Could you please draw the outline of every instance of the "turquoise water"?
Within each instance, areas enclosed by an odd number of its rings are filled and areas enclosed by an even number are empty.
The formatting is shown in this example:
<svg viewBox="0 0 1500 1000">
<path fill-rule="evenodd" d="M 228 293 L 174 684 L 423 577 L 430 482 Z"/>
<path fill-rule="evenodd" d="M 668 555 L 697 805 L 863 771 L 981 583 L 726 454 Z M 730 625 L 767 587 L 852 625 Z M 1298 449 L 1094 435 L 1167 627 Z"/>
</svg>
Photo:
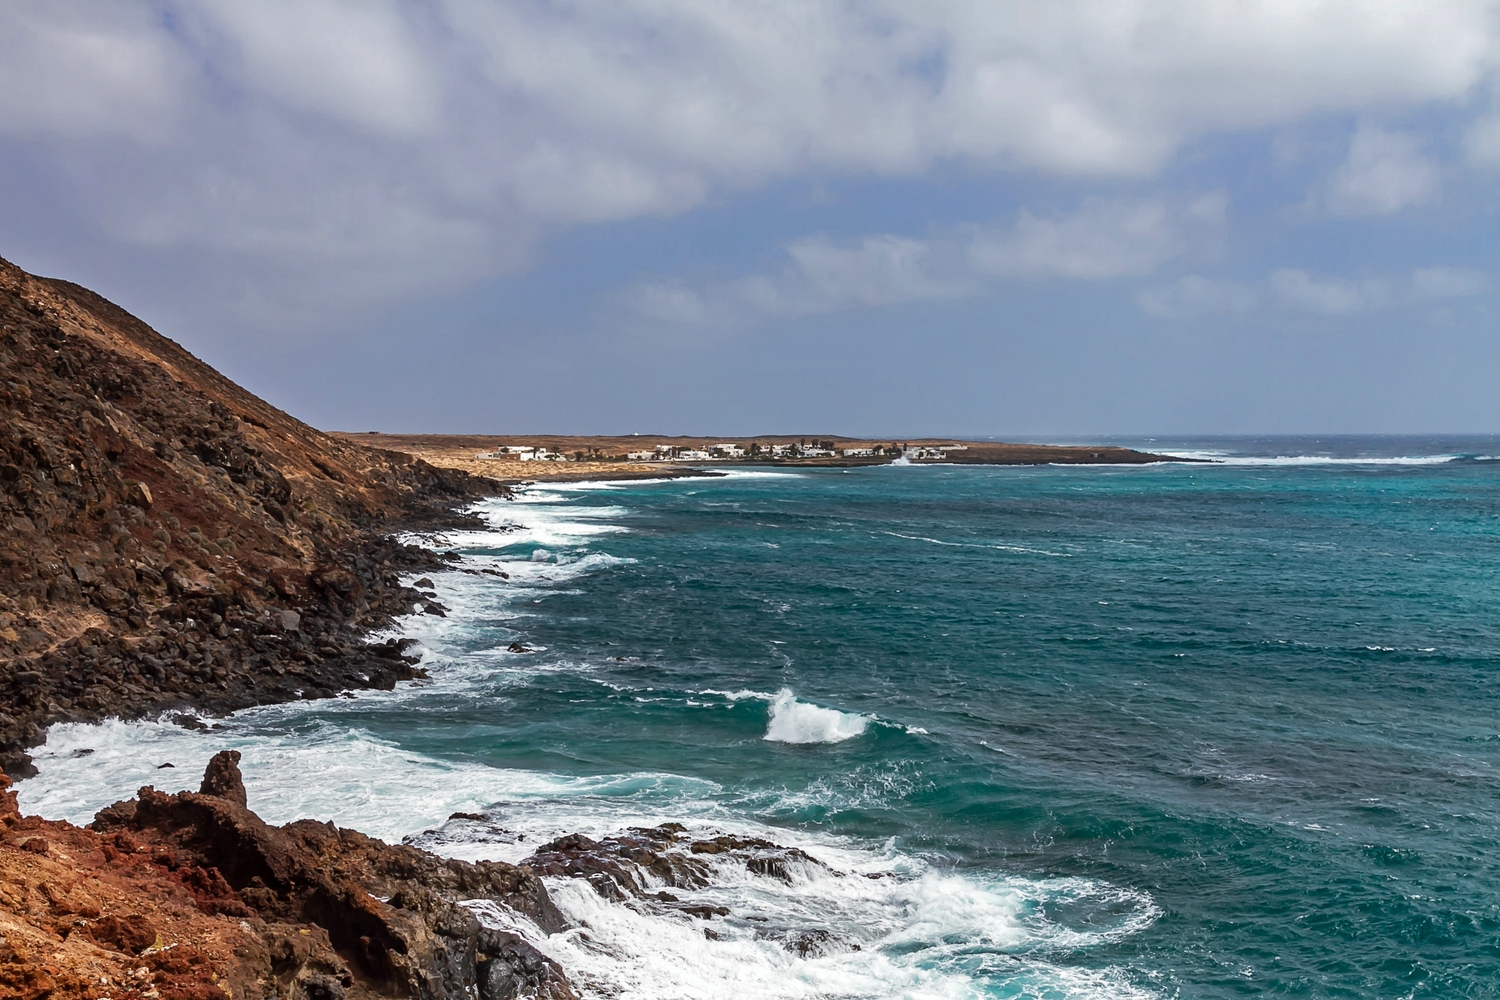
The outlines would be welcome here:
<svg viewBox="0 0 1500 1000">
<path fill-rule="evenodd" d="M 272 817 L 315 814 L 462 856 L 522 857 L 545 836 L 675 818 L 796 842 L 842 871 L 892 873 L 887 879 L 811 878 L 776 894 L 747 880 L 722 890 L 738 908 L 833 928 L 862 950 L 793 959 L 743 935 L 716 943 L 657 914 L 621 914 L 565 885 L 553 890 L 596 933 L 552 948 L 597 996 L 748 996 L 1163 996 L 1456 997 L 1500 995 L 1500 470 L 1497 441 L 1349 440 L 1155 442 L 1230 459 L 1233 464 L 1103 468 L 876 467 L 583 488 L 543 488 L 484 508 L 493 529 L 446 538 L 474 566 L 505 568 L 509 581 L 454 572 L 433 578 L 450 617 L 417 616 L 406 627 L 426 644 L 434 682 L 402 692 L 244 713 L 206 737 L 167 726 L 58 727 L 22 802 L 56 814 L 84 815 L 112 797 L 105 786 L 169 753 L 180 768 L 226 744 L 244 748 L 253 805 Z M 441 823 L 458 808 L 486 811 L 491 824 Z M 68 755 L 83 743 L 100 750 L 86 771 Z"/>
</svg>

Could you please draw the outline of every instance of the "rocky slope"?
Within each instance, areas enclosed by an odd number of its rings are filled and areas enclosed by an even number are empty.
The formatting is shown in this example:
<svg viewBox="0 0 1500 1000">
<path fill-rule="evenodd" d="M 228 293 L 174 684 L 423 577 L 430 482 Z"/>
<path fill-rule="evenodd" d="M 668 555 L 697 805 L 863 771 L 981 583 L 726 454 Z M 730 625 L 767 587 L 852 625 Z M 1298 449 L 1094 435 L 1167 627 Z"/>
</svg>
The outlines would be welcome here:
<svg viewBox="0 0 1500 1000">
<path fill-rule="evenodd" d="M 457 502 L 496 490 L 493 484 L 402 455 L 331 438 L 252 395 L 118 307 L 72 283 L 34 277 L 0 259 L 0 767 L 19 777 L 31 773 L 26 751 L 53 722 L 157 713 L 181 706 L 223 711 L 263 702 L 330 695 L 347 688 L 390 686 L 415 671 L 400 645 L 366 646 L 360 635 L 413 605 L 420 595 L 400 585 L 398 574 L 437 564 L 440 556 L 390 540 L 394 528 L 451 523 Z"/>
<path fill-rule="evenodd" d="M 167 795 L 150 788 L 101 812 L 89 829 L 19 815 L 7 778 L 0 774 L 0 1000 L 360 1000 L 365 997 L 411 997 L 420 1000 L 571 1000 L 575 995 L 561 969 L 518 934 L 483 926 L 459 901 L 487 901 L 528 919 L 544 932 L 560 931 L 564 922 L 534 871 L 501 863 L 446 860 L 310 820 L 272 828 L 248 809 L 235 751 L 225 751 L 211 761 L 199 792 Z"/>
</svg>

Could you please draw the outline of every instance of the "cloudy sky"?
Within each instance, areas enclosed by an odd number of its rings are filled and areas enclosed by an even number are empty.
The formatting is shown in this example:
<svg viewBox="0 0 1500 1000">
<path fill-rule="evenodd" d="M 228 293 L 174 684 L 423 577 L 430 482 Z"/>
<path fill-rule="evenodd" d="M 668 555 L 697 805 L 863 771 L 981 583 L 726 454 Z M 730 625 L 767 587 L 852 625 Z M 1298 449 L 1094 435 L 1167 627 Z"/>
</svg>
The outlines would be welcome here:
<svg viewBox="0 0 1500 1000">
<path fill-rule="evenodd" d="M 1459 0 L 1020 0 L 955 3 L 681 0 L 5 0 L 0 18 L 0 257 L 98 289 L 267 398 L 324 427 L 367 430 L 1061 435 L 1146 433 L 1500 431 L 1500 203 L 1500 5 Z"/>
</svg>

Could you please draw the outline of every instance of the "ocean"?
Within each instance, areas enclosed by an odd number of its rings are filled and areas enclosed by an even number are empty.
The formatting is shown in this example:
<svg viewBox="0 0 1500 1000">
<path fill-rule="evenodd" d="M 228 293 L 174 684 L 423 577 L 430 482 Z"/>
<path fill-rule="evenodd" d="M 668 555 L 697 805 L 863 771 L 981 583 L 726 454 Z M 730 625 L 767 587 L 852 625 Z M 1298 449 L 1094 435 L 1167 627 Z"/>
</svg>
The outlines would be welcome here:
<svg viewBox="0 0 1500 1000">
<path fill-rule="evenodd" d="M 579 927 L 550 938 L 528 932 L 590 998 L 1500 997 L 1500 454 L 1500 438 L 1240 438 L 1119 442 L 1220 461 L 1135 467 L 878 467 L 814 470 L 733 469 L 721 478 L 537 487 L 477 507 L 488 527 L 429 540 L 464 557 L 452 572 L 431 575 L 447 617 L 412 615 L 400 631 L 419 640 L 431 679 L 383 692 L 244 711 L 196 733 L 166 721 L 55 726 L 19 796 L 25 810 L 80 822 L 140 785 L 193 788 L 214 751 L 239 748 L 252 808 L 276 823 L 309 815 L 456 857 L 520 860 L 552 837 L 679 821 L 693 830 L 764 836 L 818 858 L 784 882 L 725 865 L 712 887 L 679 895 L 730 909 L 712 921 L 601 899 L 581 880 L 549 879 L 552 895 Z M 761 927 L 826 930 L 827 948 L 797 955 Z"/>
</svg>

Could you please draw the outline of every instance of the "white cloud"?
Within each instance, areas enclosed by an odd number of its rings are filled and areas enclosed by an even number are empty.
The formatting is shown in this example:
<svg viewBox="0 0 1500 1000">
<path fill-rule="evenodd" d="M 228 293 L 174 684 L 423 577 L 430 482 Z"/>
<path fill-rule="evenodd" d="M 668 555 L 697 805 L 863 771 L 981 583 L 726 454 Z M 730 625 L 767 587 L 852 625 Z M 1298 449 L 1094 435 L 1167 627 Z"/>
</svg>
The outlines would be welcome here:
<svg viewBox="0 0 1500 1000">
<path fill-rule="evenodd" d="M 1164 261 L 1183 251 L 1188 235 L 1183 226 L 1184 219 L 1200 218 L 1201 202 L 1184 214 L 1157 200 L 1134 203 L 1091 199 L 1074 215 L 1053 219 L 1040 218 L 1023 210 L 1013 230 L 985 232 L 976 238 L 969 255 L 977 272 L 1001 276 L 1054 277 L 1100 279 L 1151 272 Z M 1211 206 L 1223 199 L 1207 199 Z M 1209 220 L 1217 221 L 1210 207 Z M 1222 218 L 1221 206 L 1216 214 Z"/>
<path fill-rule="evenodd" d="M 163 33 L 148 9 L 137 5 L 60 1 L 46 3 L 12 3 L 0 8 L 0 135 L 53 140 L 155 130 L 177 105 L 181 91 L 190 86 L 188 70 L 174 41 Z"/>
<path fill-rule="evenodd" d="M 963 265 L 963 245 L 957 240 L 930 242 L 880 234 L 849 245 L 839 245 L 819 235 L 791 243 L 785 248 L 790 263 L 778 273 L 748 276 L 694 287 L 681 279 L 644 284 L 627 292 L 626 298 L 638 313 L 649 319 L 684 325 L 732 325 L 766 318 L 800 316 L 914 301 L 940 300 L 972 294 L 980 286 L 979 277 Z"/>
<path fill-rule="evenodd" d="M 1429 201 L 1437 189 L 1438 177 L 1436 165 L 1423 154 L 1420 141 L 1415 136 L 1362 126 L 1351 140 L 1348 158 L 1333 176 L 1328 193 L 1328 207 L 1336 213 L 1354 215 L 1386 214 Z"/>
<path fill-rule="evenodd" d="M 1466 268 L 1439 266 L 1415 269 L 1412 278 L 1413 292 L 1417 297 L 1427 299 L 1442 299 L 1466 297 L 1483 291 L 1487 283 L 1481 272 Z"/>
<path fill-rule="evenodd" d="M 1103 280 L 1147 273 L 1216 234 L 1224 215 L 1224 197 L 1214 194 L 1184 205 L 1160 201 L 1115 201 L 1092 198 L 1071 214 L 1043 217 L 1023 209 L 1014 224 L 955 228 L 923 240 L 880 234 L 842 245 L 818 235 L 787 245 L 788 265 L 777 273 L 748 276 L 694 288 L 679 279 L 640 286 L 628 295 L 634 307 L 648 318 L 690 324 L 731 323 L 976 295 L 1003 281 Z"/>
<path fill-rule="evenodd" d="M 1155 316 L 1177 318 L 1218 313 L 1242 313 L 1253 309 L 1260 303 L 1260 296 L 1255 290 L 1241 282 L 1208 278 L 1200 275 L 1187 275 L 1168 285 L 1147 289 L 1138 296 L 1138 303 L 1143 311 Z"/>
<path fill-rule="evenodd" d="M 1271 272 L 1262 283 L 1253 284 L 1192 274 L 1165 285 L 1148 288 L 1136 299 L 1143 312 L 1165 318 L 1188 318 L 1213 314 L 1247 313 L 1269 305 L 1287 313 L 1336 318 L 1382 309 L 1414 306 L 1435 301 L 1473 296 L 1485 290 L 1488 281 L 1482 273 L 1466 268 L 1436 266 L 1416 269 L 1408 275 L 1385 275 L 1357 279 L 1313 274 L 1305 269 L 1283 268 Z"/>
<path fill-rule="evenodd" d="M 1373 304 L 1386 302 L 1389 297 L 1382 282 L 1374 281 L 1357 282 L 1338 278 L 1319 278 L 1302 269 L 1279 269 L 1269 277 L 1269 287 L 1278 304 L 1289 310 L 1324 316 L 1342 316 L 1362 311 Z"/>
<path fill-rule="evenodd" d="M 13 0 L 0 6 L 0 141 L 54 170 L 57 206 L 100 221 L 102 243 L 177 252 L 258 299 L 293 303 L 377 301 L 518 266 L 536 237 L 560 227 L 682 211 L 720 193 L 806 172 L 913 174 L 950 159 L 979 171 L 1017 170 L 1083 177 L 1149 176 L 1196 136 L 1329 114 L 1362 114 L 1464 99 L 1497 61 L 1496 27 L 1488 6 L 1464 0 L 1233 2 L 1226 0 L 1019 0 L 1013 3 L 672 0 L 621 0 L 606 4 L 528 0 L 164 0 L 147 6 L 97 0 Z M 1430 194 L 1416 154 L 1386 144 L 1365 161 L 1354 155 L 1334 200 L 1346 210 L 1386 211 Z M 1036 221 L 1036 230 L 990 249 L 993 268 L 1107 274 L 1120 268 L 1109 245 L 1092 252 L 1054 222 Z"/>
<path fill-rule="evenodd" d="M 180 9 L 184 29 L 193 32 L 201 49 L 213 57 L 216 70 L 249 93 L 286 108 L 349 123 L 398 137 L 426 134 L 438 125 L 438 80 L 441 74 L 420 23 L 407 16 L 403 6 L 345 0 L 254 0 L 199 0 Z"/>
<path fill-rule="evenodd" d="M 1469 162 L 1475 166 L 1487 168 L 1500 167 L 1500 113 L 1492 113 L 1475 121 L 1466 132 L 1464 142 Z"/>
</svg>

